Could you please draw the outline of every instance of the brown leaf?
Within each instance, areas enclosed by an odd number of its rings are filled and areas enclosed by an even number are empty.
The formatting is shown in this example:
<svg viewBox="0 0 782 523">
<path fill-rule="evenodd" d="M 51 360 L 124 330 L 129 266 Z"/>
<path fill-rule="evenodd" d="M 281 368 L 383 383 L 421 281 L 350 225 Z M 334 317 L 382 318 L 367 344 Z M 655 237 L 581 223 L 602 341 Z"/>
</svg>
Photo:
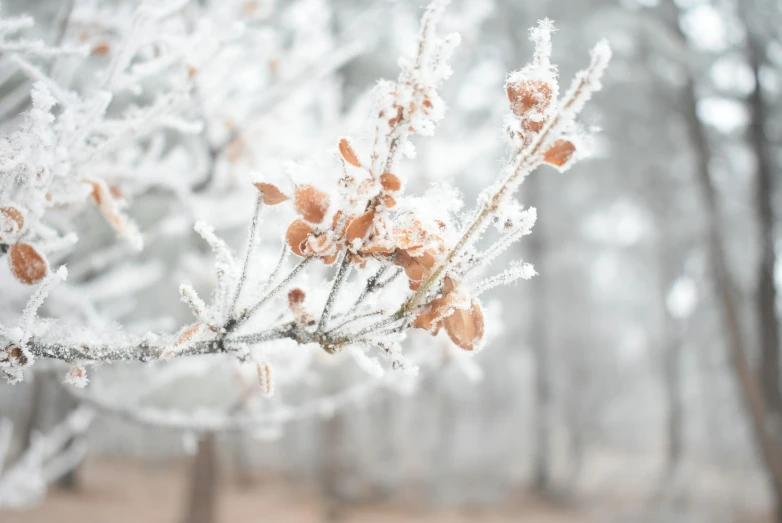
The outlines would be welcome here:
<svg viewBox="0 0 782 523">
<path fill-rule="evenodd" d="M 202 325 L 201 323 L 196 323 L 189 326 L 182 331 L 178 337 L 174 345 L 178 346 L 188 342 L 195 336 L 200 329 Z"/>
<path fill-rule="evenodd" d="M 412 290 L 417 290 L 422 284 L 424 277 L 424 269 L 418 261 L 417 261 L 404 250 L 398 250 L 394 258 L 393 263 L 398 266 L 403 267 L 409 280 L 409 288 Z"/>
<path fill-rule="evenodd" d="M 0 207 L 0 215 L 2 215 L 2 219 L 0 220 L 0 224 L 5 225 L 0 230 L 0 241 L 3 241 L 3 235 L 9 235 L 21 230 L 24 225 L 24 218 L 21 212 L 17 208 L 10 206 L 5 207 Z"/>
<path fill-rule="evenodd" d="M 261 192 L 264 203 L 268 205 L 276 205 L 290 199 L 274 185 L 269 183 L 259 182 L 252 184 Z"/>
<path fill-rule="evenodd" d="M 426 250 L 422 256 L 416 256 L 415 259 L 424 269 L 428 276 L 436 262 L 436 258 L 431 250 Z"/>
<path fill-rule="evenodd" d="M 329 206 L 329 196 L 310 185 L 296 186 L 295 193 L 295 204 L 297 212 L 307 221 L 311 223 L 321 223 Z"/>
<path fill-rule="evenodd" d="M 387 255 L 392 253 L 395 251 L 395 247 L 387 241 L 381 239 L 377 241 L 374 241 L 368 245 L 365 243 L 360 250 L 360 253 L 364 255 L 374 255 L 372 254 Z"/>
<path fill-rule="evenodd" d="M 455 287 L 454 283 L 450 276 L 446 276 L 444 282 L 440 297 L 433 299 L 424 307 L 412 323 L 413 327 L 425 329 L 435 335 L 439 332 L 443 320 L 453 305 L 454 299 L 451 294 Z"/>
<path fill-rule="evenodd" d="M 394 192 L 401 190 L 401 181 L 395 174 L 391 173 L 385 173 L 380 176 L 380 182 L 384 190 Z"/>
<path fill-rule="evenodd" d="M 84 178 L 82 181 L 89 184 L 92 188 L 91 195 L 99 210 L 103 215 L 108 224 L 113 228 L 118 235 L 128 238 L 135 236 L 137 232 L 135 227 L 120 210 L 118 203 L 115 199 L 108 185 L 103 180 L 89 179 Z"/>
<path fill-rule="evenodd" d="M 538 121 L 530 119 L 524 119 L 521 123 L 522 128 L 533 133 L 537 133 L 541 131 L 546 121 Z"/>
<path fill-rule="evenodd" d="M 21 282 L 28 285 L 34 284 L 42 280 L 49 273 L 48 264 L 44 257 L 32 245 L 25 243 L 19 243 L 12 246 L 8 252 L 8 261 L 12 274 Z"/>
<path fill-rule="evenodd" d="M 298 219 L 291 223 L 286 232 L 286 240 L 293 253 L 304 258 L 305 255 L 302 250 L 304 244 L 308 237 L 313 231 L 312 227 L 302 220 Z"/>
<path fill-rule="evenodd" d="M 540 80 L 525 79 L 517 82 L 508 82 L 506 90 L 512 112 L 520 117 L 525 116 L 530 110 L 535 109 L 542 111 L 548 108 L 552 100 L 552 91 L 551 87 L 547 82 Z"/>
<path fill-rule="evenodd" d="M 444 325 L 449 336 L 456 345 L 465 350 L 472 351 L 480 342 L 484 334 L 484 318 L 480 304 L 477 299 L 472 298 L 471 307 L 469 310 L 457 309 L 449 316 L 444 321 Z"/>
<path fill-rule="evenodd" d="M 384 204 L 387 209 L 390 209 L 396 206 L 396 200 L 391 195 L 387 194 L 383 196 L 384 202 Z"/>
<path fill-rule="evenodd" d="M 569 162 L 576 150 L 575 145 L 570 141 L 563 139 L 558 139 L 544 154 L 544 162 L 560 167 Z"/>
<path fill-rule="evenodd" d="M 350 243 L 357 239 L 364 239 L 372 226 L 376 212 L 372 210 L 365 213 L 352 221 L 348 227 L 346 233 L 346 240 Z"/>
<path fill-rule="evenodd" d="M 346 162 L 356 167 L 361 167 L 361 164 L 356 155 L 355 152 L 349 142 L 346 138 L 342 138 L 339 143 L 339 149 L 342 156 Z"/>
<path fill-rule="evenodd" d="M 304 247 L 302 247 L 302 251 L 306 254 L 309 254 L 322 257 L 330 255 L 335 251 L 336 245 L 329 236 L 330 235 L 324 233 L 322 234 L 315 234 L 308 237 Z"/>
</svg>

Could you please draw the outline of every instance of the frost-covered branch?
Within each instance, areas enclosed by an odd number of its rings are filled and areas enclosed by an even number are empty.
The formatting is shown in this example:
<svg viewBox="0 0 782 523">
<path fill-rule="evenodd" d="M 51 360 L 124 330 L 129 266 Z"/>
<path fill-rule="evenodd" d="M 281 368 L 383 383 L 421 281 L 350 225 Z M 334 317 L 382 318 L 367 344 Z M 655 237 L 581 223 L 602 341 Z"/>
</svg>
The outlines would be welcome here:
<svg viewBox="0 0 782 523">
<path fill-rule="evenodd" d="M 593 49 L 591 63 L 560 98 L 555 65 L 550 64 L 552 23 L 545 20 L 530 32 L 536 49 L 531 63 L 507 77 L 509 155 L 496 181 L 484 189 L 473 210 L 464 214 L 457 190 L 441 185 L 421 195 L 408 193 L 414 136 L 432 136 L 446 115 L 440 87 L 452 74 L 449 63 L 460 37 L 438 33 L 448 0 L 433 0 L 423 15 L 414 57 L 401 59 L 398 78 L 375 85 L 366 133 L 332 138 L 332 149 L 323 154 L 299 137 L 314 125 L 303 108 L 325 97 L 311 91 L 360 51 L 361 44 L 338 45 L 327 38 L 327 48 L 301 57 L 295 41 L 313 32 L 312 21 L 292 29 L 291 48 L 266 49 L 272 39 L 255 42 L 238 18 L 227 21 L 184 17 L 186 0 L 177 0 L 118 13 L 108 21 L 86 8 L 73 11 L 71 23 L 84 32 L 90 56 L 80 58 L 65 54 L 66 43 L 50 52 L 14 36 L 31 24 L 29 18 L 0 22 L 0 52 L 10 53 L 8 62 L 32 79 L 31 108 L 18 128 L 0 138 L 0 248 L 17 283 L 36 286 L 18 322 L 0 324 L 0 368 L 10 381 L 18 382 L 37 359 L 46 358 L 68 363 L 66 383 L 87 386 L 86 368 L 109 362 L 157 362 L 175 367 L 209 354 L 256 373 L 258 393 L 264 400 L 314 366 L 312 352 L 360 367 L 373 380 L 309 404 L 258 413 L 238 409 L 195 415 L 111 402 L 91 392 L 95 379 L 79 396 L 97 408 L 157 426 L 202 431 L 233 430 L 294 419 L 360 400 L 385 380 L 416 375 L 421 364 L 406 340 L 412 327 L 437 335 L 443 327 L 452 343 L 467 355 L 486 345 L 486 321 L 479 295 L 497 286 L 534 276 L 534 268 L 520 263 L 485 279 L 475 276 L 531 231 L 537 212 L 513 200 L 517 188 L 532 171 L 545 164 L 564 171 L 587 154 L 586 138 L 575 119 L 600 82 L 611 52 L 603 41 Z M 172 288 L 162 275 L 175 274 L 180 296 L 193 318 L 163 334 L 136 329 L 130 335 L 116 325 L 136 307 L 132 294 L 143 287 L 158 294 Z M 177 238 L 170 270 L 160 261 L 154 275 L 135 287 L 121 267 L 149 245 Z M 72 217 L 92 208 L 127 246 L 88 248 Z M 88 83 L 52 74 L 41 62 L 62 55 L 94 65 Z M 162 193 L 168 197 L 165 218 L 141 231 L 142 215 L 132 203 Z M 239 228 L 247 231 L 244 253 L 236 254 L 229 239 Z M 67 261 L 74 270 L 76 280 L 53 287 L 66 273 L 50 269 Z M 261 69 L 247 68 L 264 52 Z M 96 311 L 109 309 L 116 315 L 102 319 Z M 117 282 L 115 289 L 102 287 L 103 278 Z M 200 240 L 186 237 L 192 223 Z M 318 106 L 319 118 L 336 113 Z M 278 257 L 275 243 L 282 235 L 284 243 Z M 83 311 L 70 311 L 74 302 L 84 304 Z M 196 248 L 177 252 L 192 240 Z"/>
<path fill-rule="evenodd" d="M 2 467 L 9 447 L 13 424 L 7 419 L 0 420 L 0 509 L 28 507 L 37 503 L 46 493 L 48 486 L 78 466 L 86 455 L 86 445 L 79 437 L 83 435 L 94 416 L 94 410 L 87 407 L 79 407 L 68 415 L 64 421 L 45 434 L 34 434 L 31 445 L 15 463 Z"/>
</svg>

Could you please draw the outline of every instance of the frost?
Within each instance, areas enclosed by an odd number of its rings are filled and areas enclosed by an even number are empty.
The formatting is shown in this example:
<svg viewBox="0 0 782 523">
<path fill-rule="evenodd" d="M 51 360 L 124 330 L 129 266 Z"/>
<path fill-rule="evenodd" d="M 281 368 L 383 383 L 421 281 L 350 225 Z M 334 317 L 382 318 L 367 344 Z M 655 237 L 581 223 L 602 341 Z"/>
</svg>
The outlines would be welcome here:
<svg viewBox="0 0 782 523">
<path fill-rule="evenodd" d="M 507 77 L 509 154 L 496 177 L 472 206 L 449 181 L 428 184 L 411 139 L 434 136 L 448 109 L 439 89 L 453 72 L 449 63 L 461 40 L 459 34 L 441 34 L 439 25 L 448 1 L 434 0 L 424 11 L 413 55 L 400 60 L 397 79 L 378 82 L 367 96 L 365 126 L 356 126 L 342 111 L 341 84 L 334 72 L 362 51 L 362 42 L 336 38 L 320 1 L 266 7 L 250 14 L 215 1 L 208 7 L 179 0 L 144 4 L 139 7 L 79 5 L 72 14 L 89 55 L 75 53 L 67 41 L 52 47 L 24 39 L 32 19 L 0 19 L 0 51 L 11 72 L 25 76 L 24 97 L 33 103 L 14 128 L 0 136 L 0 246 L 14 268 L 34 290 L 9 285 L 7 302 L 15 318 L 0 326 L 0 369 L 10 381 L 19 382 L 28 368 L 50 358 L 69 365 L 65 380 L 86 405 L 150 425 L 195 431 L 276 429 L 289 421 L 333 413 L 384 388 L 410 391 L 416 376 L 432 370 L 432 359 L 408 343 L 408 333 L 417 327 L 434 336 L 440 329 L 458 364 L 472 380 L 481 376 L 472 354 L 487 345 L 482 292 L 533 277 L 533 266 L 517 261 L 491 278 L 478 277 L 510 246 L 531 232 L 537 210 L 520 206 L 514 193 L 526 176 L 545 163 L 565 171 L 586 155 L 589 135 L 575 119 L 595 90 L 611 54 L 605 42 L 594 47 L 591 64 L 561 97 L 556 68 L 551 62 L 553 24 L 546 19 L 529 33 L 536 49 L 531 63 Z M 230 408 L 163 409 L 141 402 L 184 376 L 202 380 L 236 374 L 241 400 Z M 366 382 L 346 383 L 341 391 L 306 400 L 285 392 L 317 384 L 322 366 L 346 362 L 363 370 Z M 105 394 L 101 363 L 148 363 L 132 394 Z M 81 76 L 75 82 L 49 62 L 66 53 Z M 163 313 L 142 314 L 152 295 L 158 312 L 178 288 L 182 304 Z M 26 251 L 34 252 L 36 264 L 12 264 Z M 67 259 L 72 274 L 65 284 L 66 268 L 46 274 Z M 273 22 L 260 31 L 253 24 L 274 14 Z M 189 309 L 192 318 L 178 326 L 173 321 Z M 234 246 L 239 230 L 247 232 L 241 250 Z M 314 129 L 328 129 L 328 143 Z M 106 25 L 111 31 L 85 29 Z"/>
</svg>

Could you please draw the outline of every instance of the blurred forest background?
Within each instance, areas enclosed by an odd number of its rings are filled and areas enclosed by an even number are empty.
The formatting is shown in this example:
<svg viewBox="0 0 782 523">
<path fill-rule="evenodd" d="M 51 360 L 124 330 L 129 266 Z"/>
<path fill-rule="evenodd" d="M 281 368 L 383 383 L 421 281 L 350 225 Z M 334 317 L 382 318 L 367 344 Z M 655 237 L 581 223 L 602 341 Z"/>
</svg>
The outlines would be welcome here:
<svg viewBox="0 0 782 523">
<path fill-rule="evenodd" d="M 601 128 L 593 158 L 564 175 L 550 170 L 534 173 L 522 187 L 522 203 L 538 208 L 536 228 L 508 257 L 533 262 L 540 276 L 491 296 L 504 329 L 476 359 L 483 376 L 448 359 L 439 339 L 418 338 L 444 354 L 441 369 L 425 377 L 410 397 L 382 391 L 358 405 L 251 434 L 229 433 L 203 439 L 99 414 L 86 434 L 90 450 L 85 464 L 61 480 L 40 507 L 25 511 L 0 511 L 1 521 L 210 521 L 209 500 L 216 496 L 219 521 L 397 521 L 670 522 L 779 522 L 782 503 L 782 409 L 778 299 L 782 124 L 782 3 L 771 0 L 455 0 L 443 23 L 445 31 L 459 31 L 464 39 L 453 60 L 454 75 L 442 91 L 450 109 L 434 140 L 420 141 L 415 184 L 419 190 L 440 179 L 452 179 L 470 201 L 495 174 L 505 149 L 500 126 L 508 105 L 502 88 L 506 73 L 524 65 L 532 53 L 526 30 L 545 16 L 555 20 L 554 60 L 565 82 L 586 60 L 588 48 L 601 37 L 607 37 L 616 53 L 600 93 L 586 111 L 587 122 Z M 360 41 L 363 51 L 344 64 L 324 86 L 347 111 L 379 77 L 395 78 L 397 56 L 412 51 L 421 1 L 279 0 L 260 25 L 284 24 L 298 13 L 337 41 Z M 77 404 L 43 371 L 19 386 L 0 385 L 0 414 L 15 421 L 15 445 L 21 449 L 34 431 L 55 425 Z M 63 1 L 3 0 L 3 14 L 31 13 L 41 39 L 54 40 Z M 177 396 L 211 397 L 222 384 L 195 380 L 177 384 Z M 148 291 L 137 305 L 151 316 L 161 307 L 159 295 Z M 28 100 L 2 104 L 6 124 L 27 107 Z M 336 368 L 323 386 L 337 388 L 350 371 Z M 150 198 L 134 206 L 134 215 L 155 212 L 156 199 Z M 332 141 L 341 131 L 325 125 L 319 131 Z"/>
</svg>

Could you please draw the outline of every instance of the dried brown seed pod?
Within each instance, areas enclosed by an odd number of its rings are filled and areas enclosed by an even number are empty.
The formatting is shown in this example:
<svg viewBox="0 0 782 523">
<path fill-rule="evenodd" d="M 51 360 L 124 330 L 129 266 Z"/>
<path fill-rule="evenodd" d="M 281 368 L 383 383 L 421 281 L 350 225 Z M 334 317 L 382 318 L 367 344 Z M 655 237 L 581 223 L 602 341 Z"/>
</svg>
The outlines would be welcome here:
<svg viewBox="0 0 782 523">
<path fill-rule="evenodd" d="M 532 110 L 544 111 L 548 108 L 552 101 L 553 94 L 551 86 L 546 81 L 530 79 L 526 79 L 507 83 L 506 90 L 512 112 L 520 117 L 524 117 Z"/>
<path fill-rule="evenodd" d="M 395 174 L 391 173 L 385 173 L 380 176 L 380 182 L 384 190 L 392 192 L 400 191 L 401 187 L 401 181 Z"/>
<path fill-rule="evenodd" d="M 305 255 L 302 249 L 308 237 L 313 231 L 312 227 L 300 218 L 291 223 L 286 232 L 286 240 L 292 251 L 295 254 L 302 257 Z"/>
<path fill-rule="evenodd" d="M 19 243 L 12 246 L 8 252 L 8 261 L 12 274 L 21 282 L 28 285 L 32 285 L 42 280 L 49 272 L 48 263 L 42 254 L 34 247 L 27 243 Z"/>
<path fill-rule="evenodd" d="M 0 362 L 14 364 L 12 365 L 26 366 L 28 362 L 28 359 L 24 352 L 21 348 L 15 345 L 9 345 L 4 348 L 2 353 L 0 353 Z"/>
<path fill-rule="evenodd" d="M 365 239 L 371 227 L 372 227 L 375 215 L 375 211 L 371 210 L 352 220 L 346 231 L 346 240 L 350 243 L 357 239 Z"/>
<path fill-rule="evenodd" d="M 361 167 L 361 163 L 358 159 L 356 154 L 349 142 L 346 138 L 342 138 L 339 143 L 339 149 L 342 156 L 346 162 L 356 167 Z"/>
<path fill-rule="evenodd" d="M 386 194 L 383 198 L 384 204 L 387 209 L 390 209 L 396 206 L 396 201 L 392 195 Z"/>
<path fill-rule="evenodd" d="M 20 210 L 12 206 L 0 207 L 0 234 L 0 241 L 4 240 L 4 236 L 11 235 L 21 230 L 24 226 L 24 216 Z"/>
<path fill-rule="evenodd" d="M 293 288 L 295 289 L 290 290 L 288 294 L 288 298 L 289 306 L 293 308 L 300 305 L 305 301 L 306 295 L 302 289 L 298 288 Z"/>
<path fill-rule="evenodd" d="M 544 154 L 544 161 L 552 165 L 560 167 L 568 163 L 572 158 L 576 150 L 575 145 L 570 141 L 563 139 L 558 139 Z"/>
<path fill-rule="evenodd" d="M 288 200 L 290 198 L 280 191 L 275 185 L 262 182 L 257 182 L 253 184 L 262 194 L 263 202 L 267 205 L 276 205 Z"/>
<path fill-rule="evenodd" d="M 329 205 L 329 196 L 323 192 L 310 185 L 296 186 L 295 193 L 295 202 L 296 210 L 307 222 L 318 224 L 322 222 Z"/>
<path fill-rule="evenodd" d="M 443 323 L 450 338 L 456 345 L 465 350 L 471 351 L 475 349 L 483 338 L 484 332 L 484 319 L 482 310 L 479 301 L 473 298 L 469 310 L 456 309 L 451 315 L 444 319 Z"/>
<path fill-rule="evenodd" d="M 299 288 L 294 288 L 288 292 L 288 302 L 290 310 L 292 311 L 296 320 L 300 322 L 304 322 L 306 316 L 306 312 L 303 305 L 306 298 L 305 292 Z"/>
</svg>

